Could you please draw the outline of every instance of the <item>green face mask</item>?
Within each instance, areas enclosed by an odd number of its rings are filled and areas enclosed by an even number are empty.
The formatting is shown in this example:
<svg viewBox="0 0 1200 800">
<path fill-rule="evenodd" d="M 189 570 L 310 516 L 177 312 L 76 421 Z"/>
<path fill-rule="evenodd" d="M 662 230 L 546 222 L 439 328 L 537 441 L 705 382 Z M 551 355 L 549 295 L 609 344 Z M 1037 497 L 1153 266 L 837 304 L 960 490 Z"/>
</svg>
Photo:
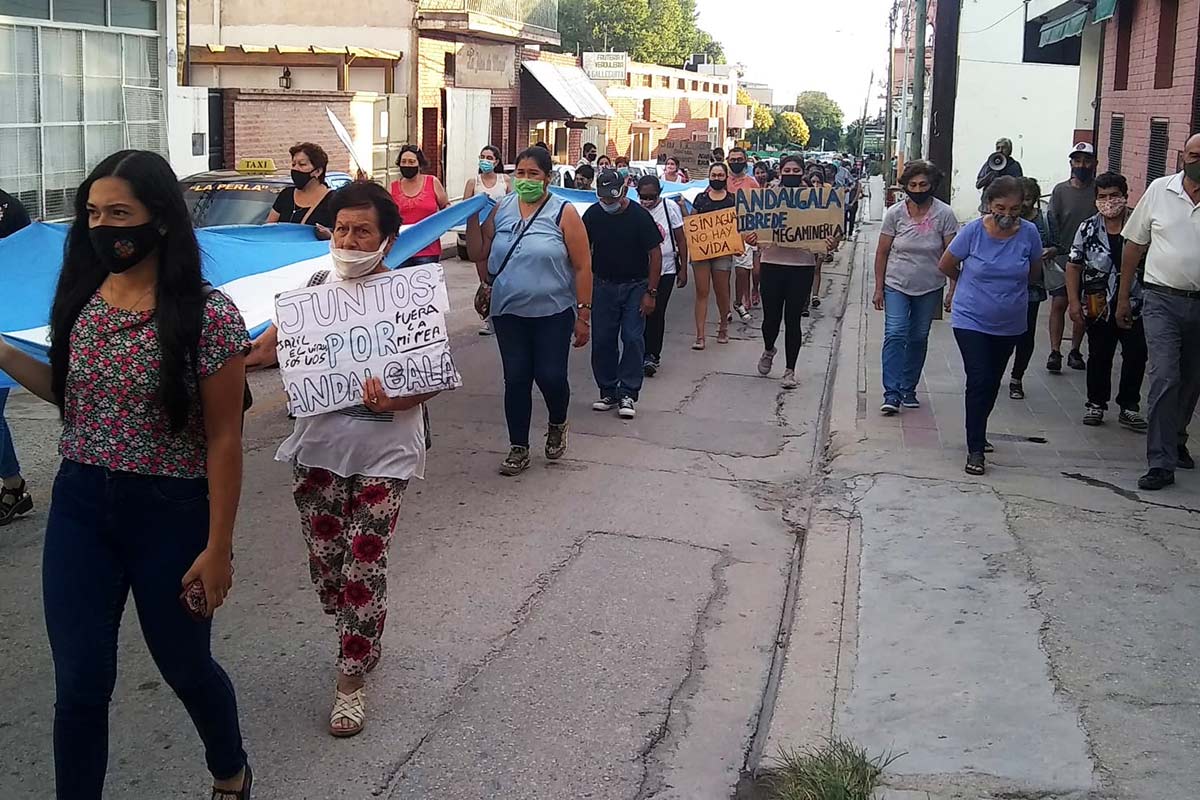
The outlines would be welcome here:
<svg viewBox="0 0 1200 800">
<path fill-rule="evenodd" d="M 543 182 L 539 180 L 521 179 L 514 179 L 514 190 L 520 199 L 528 203 L 535 202 L 541 198 L 545 192 L 545 186 Z"/>
</svg>

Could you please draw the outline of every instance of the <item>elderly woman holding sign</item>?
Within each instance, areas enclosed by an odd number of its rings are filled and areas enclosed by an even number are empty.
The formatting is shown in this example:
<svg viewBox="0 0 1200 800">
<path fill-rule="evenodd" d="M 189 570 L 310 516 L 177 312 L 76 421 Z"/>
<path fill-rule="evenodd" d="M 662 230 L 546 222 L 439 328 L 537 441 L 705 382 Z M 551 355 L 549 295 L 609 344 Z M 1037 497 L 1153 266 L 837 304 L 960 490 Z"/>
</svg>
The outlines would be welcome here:
<svg viewBox="0 0 1200 800">
<path fill-rule="evenodd" d="M 387 606 L 387 554 L 408 479 L 424 476 L 426 444 L 421 405 L 438 392 L 389 398 L 378 376 L 364 382 L 362 405 L 304 417 L 298 408 L 294 432 L 280 447 L 275 459 L 293 464 L 294 497 L 309 555 L 310 573 L 326 613 L 336 618 L 338 638 L 338 679 L 329 730 L 335 738 L 360 734 L 365 724 L 364 676 L 378 664 Z M 315 273 L 307 283 L 310 287 L 334 281 L 354 282 L 388 270 L 382 261 L 399 233 L 401 217 L 388 191 L 374 183 L 356 182 L 337 190 L 330 204 L 333 221 L 331 252 L 334 270 Z"/>
<path fill-rule="evenodd" d="M 805 249 L 764 242 L 760 247 L 761 257 L 757 268 L 764 316 L 762 326 L 764 349 L 758 363 L 758 372 L 765 377 L 770 375 L 777 352 L 776 341 L 782 324 L 786 326 L 785 341 L 785 370 L 780 384 L 787 390 L 796 387 L 795 369 L 802 342 L 801 318 L 805 311 L 807 298 L 812 290 L 819 259 L 824 255 Z M 775 192 L 804 191 L 803 159 L 797 155 L 787 155 L 780 161 L 780 187 L 761 191 Z M 826 241 L 826 250 L 832 250 L 837 243 L 831 239 Z"/>
</svg>

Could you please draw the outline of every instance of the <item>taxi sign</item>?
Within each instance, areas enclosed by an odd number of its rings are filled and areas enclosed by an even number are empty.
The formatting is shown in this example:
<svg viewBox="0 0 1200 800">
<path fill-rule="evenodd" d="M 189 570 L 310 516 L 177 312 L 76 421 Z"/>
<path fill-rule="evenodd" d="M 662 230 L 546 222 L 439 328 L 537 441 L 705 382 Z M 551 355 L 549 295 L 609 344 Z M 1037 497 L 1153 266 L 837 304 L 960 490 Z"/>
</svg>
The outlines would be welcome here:
<svg viewBox="0 0 1200 800">
<path fill-rule="evenodd" d="M 275 161 L 270 158 L 243 158 L 238 161 L 237 166 L 237 171 L 241 173 L 260 174 L 273 174 L 276 170 Z"/>
</svg>

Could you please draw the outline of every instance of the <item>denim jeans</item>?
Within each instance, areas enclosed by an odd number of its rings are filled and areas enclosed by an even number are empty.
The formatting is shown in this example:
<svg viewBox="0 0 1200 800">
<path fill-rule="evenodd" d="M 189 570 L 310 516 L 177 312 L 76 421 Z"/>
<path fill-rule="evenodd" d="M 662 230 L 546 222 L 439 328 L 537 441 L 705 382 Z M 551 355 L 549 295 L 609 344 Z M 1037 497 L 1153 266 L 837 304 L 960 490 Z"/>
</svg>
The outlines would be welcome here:
<svg viewBox="0 0 1200 800">
<path fill-rule="evenodd" d="M 194 621 L 180 604 L 181 579 L 207 543 L 209 514 L 207 480 L 134 475 L 64 460 L 54 484 L 45 540 L 43 564 L 44 610 L 54 664 L 56 688 L 54 743 L 57 797 L 61 800 L 101 800 L 107 765 L 109 706 L 116 679 L 118 631 L 127 596 L 132 592 L 145 642 L 164 680 L 181 699 L 203 741 L 209 771 L 218 780 L 233 778 L 245 764 L 233 685 L 210 653 L 211 621 Z M 154 755 L 146 752 L 143 769 L 154 770 Z"/>
<path fill-rule="evenodd" d="M 640 312 L 641 302 L 647 290 L 647 281 L 612 283 L 597 279 L 593 283 L 592 338 L 592 364 L 594 376 L 602 397 L 638 399 L 643 380 L 644 338 L 645 319 Z"/>
<path fill-rule="evenodd" d="M 994 407 L 1005 369 L 1021 335 L 1010 336 L 989 334 L 955 327 L 954 334 L 960 350 L 966 375 L 965 400 L 965 422 L 968 453 L 983 453 L 986 442 L 988 418 Z"/>
<path fill-rule="evenodd" d="M 913 395 L 920 380 L 927 353 L 928 338 L 932 321 L 942 301 L 940 290 L 915 296 L 884 286 L 885 331 L 882 352 L 882 379 L 885 399 L 897 401 Z"/>
<path fill-rule="evenodd" d="M 20 474 L 20 468 L 9 428 L 4 416 L 5 406 L 9 393 L 9 389 L 4 388 L 0 390 L 0 479 L 14 478 Z"/>
<path fill-rule="evenodd" d="M 557 314 L 543 317 L 524 317 L 506 314 L 491 318 L 501 356 L 505 384 L 504 407 L 511 445 L 528 447 L 532 402 L 532 385 L 536 383 L 547 405 L 550 424 L 566 423 L 570 396 L 568 364 L 576 316 L 574 310 L 568 309 Z"/>
</svg>

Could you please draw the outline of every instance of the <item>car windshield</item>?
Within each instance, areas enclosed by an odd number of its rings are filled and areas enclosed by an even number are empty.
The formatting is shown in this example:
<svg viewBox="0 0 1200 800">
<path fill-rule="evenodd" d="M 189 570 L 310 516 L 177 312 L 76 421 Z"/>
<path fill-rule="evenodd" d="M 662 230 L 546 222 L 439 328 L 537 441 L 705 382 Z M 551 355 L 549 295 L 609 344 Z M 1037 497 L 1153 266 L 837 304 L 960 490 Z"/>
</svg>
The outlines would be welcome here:
<svg viewBox="0 0 1200 800">
<path fill-rule="evenodd" d="M 197 227 L 244 224 L 264 224 L 278 193 L 284 187 L 264 184 L 251 185 L 243 184 L 210 184 L 194 184 L 186 188 L 184 195 L 193 223 Z"/>
</svg>

